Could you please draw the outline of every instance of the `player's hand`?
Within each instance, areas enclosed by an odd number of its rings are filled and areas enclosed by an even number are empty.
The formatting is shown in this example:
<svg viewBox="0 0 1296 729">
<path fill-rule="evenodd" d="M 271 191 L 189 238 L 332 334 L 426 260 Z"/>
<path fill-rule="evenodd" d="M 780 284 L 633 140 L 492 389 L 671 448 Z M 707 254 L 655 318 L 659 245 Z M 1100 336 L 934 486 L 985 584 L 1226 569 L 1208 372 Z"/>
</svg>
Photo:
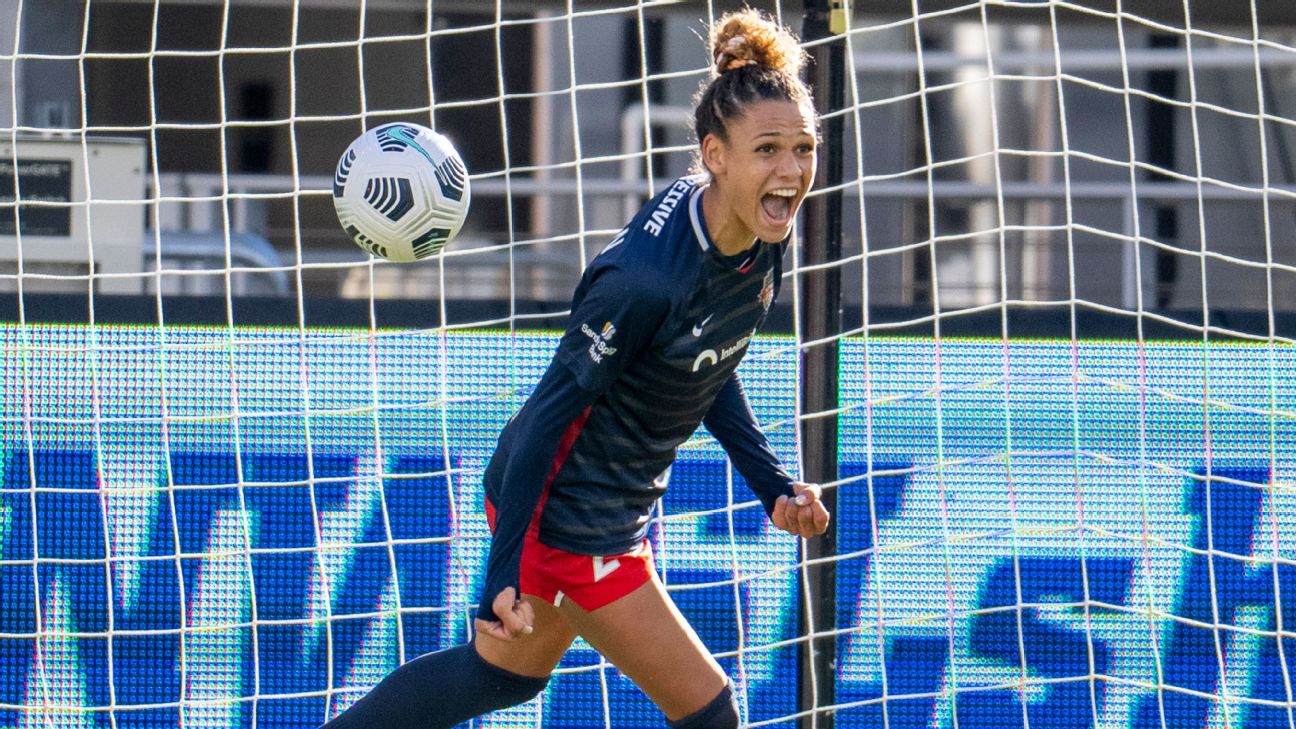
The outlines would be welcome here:
<svg viewBox="0 0 1296 729">
<path fill-rule="evenodd" d="M 513 641 L 519 636 L 532 634 L 535 618 L 534 610 L 530 604 L 523 600 L 519 600 L 513 587 L 507 587 L 499 593 L 492 604 L 492 610 L 499 619 L 498 621 L 488 621 L 479 618 L 475 620 L 475 627 L 478 632 L 506 641 Z"/>
<path fill-rule="evenodd" d="M 808 538 L 823 534 L 827 529 L 830 519 L 829 514 L 821 499 L 822 489 L 819 485 L 794 481 L 793 485 L 794 497 L 784 496 L 779 497 L 771 514 L 771 520 L 776 527 L 796 536 Z"/>
</svg>

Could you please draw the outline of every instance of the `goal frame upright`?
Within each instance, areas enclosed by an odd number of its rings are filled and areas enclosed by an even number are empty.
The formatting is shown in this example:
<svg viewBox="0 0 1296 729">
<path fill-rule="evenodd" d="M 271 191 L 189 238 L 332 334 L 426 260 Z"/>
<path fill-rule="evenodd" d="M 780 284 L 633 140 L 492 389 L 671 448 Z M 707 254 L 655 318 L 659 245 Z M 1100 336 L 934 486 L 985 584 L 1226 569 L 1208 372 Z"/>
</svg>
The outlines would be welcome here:
<svg viewBox="0 0 1296 729">
<path fill-rule="evenodd" d="M 836 513 L 836 491 L 832 484 L 838 480 L 838 339 L 842 323 L 841 267 L 828 264 L 841 259 L 842 243 L 843 116 L 832 112 L 845 108 L 845 87 L 847 6 L 845 0 L 805 0 L 802 34 L 812 60 L 807 79 L 815 96 L 816 114 L 822 119 L 820 156 L 815 182 L 816 193 L 807 198 L 800 241 L 799 320 L 800 340 L 801 418 L 799 422 L 801 477 L 810 483 L 831 484 L 821 495 L 829 514 Z M 805 637 L 799 652 L 799 725 L 804 729 L 832 728 L 833 714 L 822 709 L 835 704 L 836 624 L 836 519 L 825 534 L 804 542 L 805 561 L 801 570 L 799 634 Z"/>
</svg>

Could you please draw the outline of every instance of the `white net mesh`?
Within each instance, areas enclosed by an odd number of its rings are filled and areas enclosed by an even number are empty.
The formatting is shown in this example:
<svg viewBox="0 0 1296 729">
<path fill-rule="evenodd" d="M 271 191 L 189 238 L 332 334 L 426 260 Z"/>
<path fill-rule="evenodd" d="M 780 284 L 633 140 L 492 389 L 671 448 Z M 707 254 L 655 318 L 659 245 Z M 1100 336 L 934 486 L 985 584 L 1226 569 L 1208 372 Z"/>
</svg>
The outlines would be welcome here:
<svg viewBox="0 0 1296 729">
<path fill-rule="evenodd" d="M 543 371 L 580 271 L 644 201 L 691 165 L 690 100 L 709 62 L 697 35 L 718 7 L 657 3 L 485 8 L 412 3 L 0 0 L 0 256 L 0 725 L 26 727 L 311 727 L 340 710 L 403 660 L 466 640 L 488 542 L 479 478 L 497 434 Z M 741 368 L 758 417 L 781 457 L 798 472 L 801 422 L 838 417 L 837 553 L 820 561 L 777 532 L 705 431 L 683 447 L 652 533 L 663 581 L 736 684 L 746 724 L 917 727 L 1296 727 L 1291 678 L 1296 645 L 1296 357 L 1291 350 L 1296 291 L 1295 17 L 1279 3 L 1080 2 L 862 3 L 826 44 L 845 49 L 845 105 L 824 115 L 845 129 L 822 148 L 841 155 L 844 180 L 815 194 L 842 198 L 842 255 L 821 267 L 790 251 L 781 302 Z M 473 205 L 465 231 L 435 260 L 401 265 L 369 259 L 336 225 L 330 193 L 337 156 L 360 131 L 394 119 L 429 125 L 453 139 L 472 173 Z M 479 721 L 480 726 L 662 726 L 661 715 L 623 675 L 578 641 L 540 699 Z M 822 269 L 842 279 L 842 325 L 822 338 L 803 330 L 804 276 Z M 838 408 L 806 413 L 800 395 L 823 384 L 798 374 L 803 351 L 839 348 Z M 811 638 L 835 638 L 835 655 L 817 703 L 801 700 L 798 650 Z M 836 607 L 801 628 L 797 612 L 815 602 L 801 578 L 826 563 Z M 797 30 L 802 9 L 765 6 Z"/>
</svg>

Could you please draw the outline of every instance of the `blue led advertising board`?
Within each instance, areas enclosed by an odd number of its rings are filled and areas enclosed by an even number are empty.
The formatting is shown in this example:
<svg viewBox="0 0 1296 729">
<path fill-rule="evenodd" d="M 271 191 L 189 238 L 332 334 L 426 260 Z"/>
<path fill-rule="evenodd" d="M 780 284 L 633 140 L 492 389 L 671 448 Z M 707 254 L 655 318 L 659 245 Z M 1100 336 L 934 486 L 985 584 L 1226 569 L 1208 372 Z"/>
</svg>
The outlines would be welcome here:
<svg viewBox="0 0 1296 729">
<path fill-rule="evenodd" d="M 405 659 L 466 640 L 488 542 L 479 477 L 497 433 L 543 371 L 556 340 L 552 334 L 523 333 L 114 326 L 0 326 L 4 397 L 0 407 L 0 727 L 315 727 Z M 1157 342 L 871 338 L 842 342 L 838 507 L 836 718 L 837 727 L 1292 727 L 1296 624 L 1296 359 L 1288 346 Z M 682 448 L 652 532 L 660 572 L 682 610 L 736 682 L 746 722 L 792 727 L 797 709 L 798 544 L 772 527 L 718 447 L 701 432 Z M 626 679 L 579 641 L 539 700 L 488 717 L 481 726 L 661 727 L 661 716 Z M 786 337 L 756 337 L 740 371 L 754 406 L 781 457 L 796 464 L 797 349 Z"/>
</svg>

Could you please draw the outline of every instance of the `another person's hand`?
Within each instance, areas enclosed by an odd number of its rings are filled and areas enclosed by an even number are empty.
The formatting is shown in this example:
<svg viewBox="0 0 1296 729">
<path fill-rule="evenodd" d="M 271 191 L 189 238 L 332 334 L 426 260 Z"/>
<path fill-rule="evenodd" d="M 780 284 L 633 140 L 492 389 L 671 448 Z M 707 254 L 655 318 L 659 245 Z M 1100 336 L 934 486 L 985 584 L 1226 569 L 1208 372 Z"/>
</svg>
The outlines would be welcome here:
<svg viewBox="0 0 1296 729">
<path fill-rule="evenodd" d="M 507 587 L 499 593 L 492 604 L 492 610 L 499 619 L 498 621 L 488 621 L 479 618 L 475 620 L 475 627 L 478 632 L 506 641 L 514 641 L 518 636 L 532 634 L 535 618 L 534 610 L 530 604 L 523 600 L 518 599 L 514 587 Z"/>
<path fill-rule="evenodd" d="M 808 538 L 823 534 L 827 529 L 830 519 L 829 514 L 821 499 L 822 487 L 817 484 L 793 482 L 794 497 L 784 496 L 779 497 L 771 514 L 771 520 L 776 527 L 796 536 Z"/>
</svg>

